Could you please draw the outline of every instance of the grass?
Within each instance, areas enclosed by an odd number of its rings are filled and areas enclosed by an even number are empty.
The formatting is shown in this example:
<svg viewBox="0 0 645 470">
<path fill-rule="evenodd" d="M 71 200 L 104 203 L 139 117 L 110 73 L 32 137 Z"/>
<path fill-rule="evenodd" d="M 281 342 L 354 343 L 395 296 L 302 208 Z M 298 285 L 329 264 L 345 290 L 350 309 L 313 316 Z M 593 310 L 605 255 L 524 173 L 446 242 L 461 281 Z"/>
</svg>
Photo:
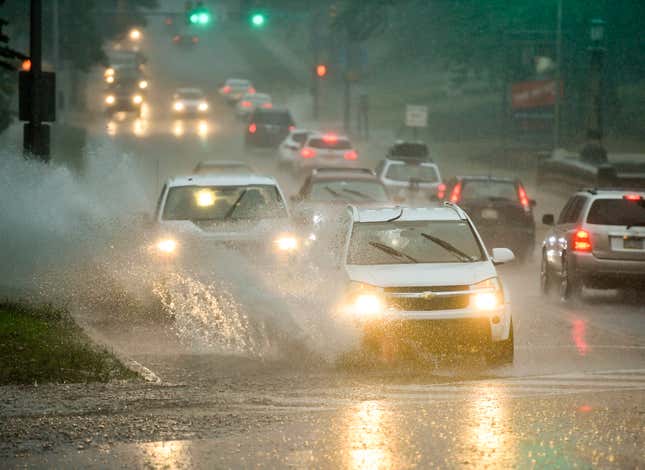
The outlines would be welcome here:
<svg viewBox="0 0 645 470">
<path fill-rule="evenodd" d="M 93 344 L 68 313 L 50 306 L 30 307 L 18 304 L 0 303 L 0 385 L 15 384 L 105 382 L 117 379 L 132 379 L 139 376 L 127 368 L 111 353 Z"/>
</svg>

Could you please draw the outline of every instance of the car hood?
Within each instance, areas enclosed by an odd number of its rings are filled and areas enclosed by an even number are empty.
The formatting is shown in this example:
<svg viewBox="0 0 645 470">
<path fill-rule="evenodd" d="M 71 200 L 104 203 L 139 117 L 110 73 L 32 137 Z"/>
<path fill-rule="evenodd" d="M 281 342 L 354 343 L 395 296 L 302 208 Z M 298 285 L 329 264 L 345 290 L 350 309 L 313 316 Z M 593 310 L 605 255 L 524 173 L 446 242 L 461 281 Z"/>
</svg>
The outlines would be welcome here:
<svg viewBox="0 0 645 470">
<path fill-rule="evenodd" d="M 463 263 L 404 264 L 388 265 L 347 265 L 345 268 L 348 276 L 351 281 L 361 282 L 378 287 L 437 286 L 471 285 L 498 275 L 491 261 L 482 262 Z"/>
<path fill-rule="evenodd" d="M 171 233 L 181 237 L 191 237 L 216 241 L 244 241 L 265 240 L 271 235 L 289 231 L 290 228 L 288 219 L 265 219 L 258 221 L 251 221 L 220 223 L 180 220 L 182 221 L 165 221 L 160 224 L 159 230 L 165 233 Z"/>
</svg>

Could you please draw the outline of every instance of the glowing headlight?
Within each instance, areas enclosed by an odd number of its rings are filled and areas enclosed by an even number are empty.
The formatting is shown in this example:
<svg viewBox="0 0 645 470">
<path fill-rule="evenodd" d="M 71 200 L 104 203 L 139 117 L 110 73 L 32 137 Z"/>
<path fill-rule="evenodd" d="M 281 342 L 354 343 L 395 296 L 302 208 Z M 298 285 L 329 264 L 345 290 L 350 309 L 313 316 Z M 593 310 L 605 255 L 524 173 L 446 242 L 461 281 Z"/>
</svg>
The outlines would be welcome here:
<svg viewBox="0 0 645 470">
<path fill-rule="evenodd" d="M 471 296 L 471 303 L 476 309 L 486 311 L 496 310 L 502 306 L 504 302 L 503 293 L 499 282 L 497 278 L 491 278 L 471 286 L 472 293 Z"/>
<path fill-rule="evenodd" d="M 276 248 L 280 251 L 292 251 L 298 249 L 298 240 L 294 236 L 288 235 L 284 235 L 277 238 L 274 242 Z"/>
<path fill-rule="evenodd" d="M 105 81 L 109 84 L 110 84 L 114 83 L 115 79 L 113 75 L 112 75 L 105 77 Z"/>
<path fill-rule="evenodd" d="M 158 251 L 167 254 L 172 254 L 176 252 L 177 246 L 177 242 L 172 239 L 164 239 L 159 241 L 155 245 Z"/>
<path fill-rule="evenodd" d="M 110 67 L 105 70 L 104 75 L 106 77 L 110 76 L 114 76 L 115 72 L 114 68 Z"/>
<path fill-rule="evenodd" d="M 148 82 L 145 80 L 141 80 L 138 85 L 140 89 L 146 89 L 148 86 Z"/>
<path fill-rule="evenodd" d="M 107 97 L 106 95 L 105 102 L 106 104 L 111 105 L 115 103 L 115 96 L 113 95 L 108 95 Z"/>
<path fill-rule="evenodd" d="M 183 111 L 185 107 L 182 101 L 176 101 L 173 105 L 173 109 L 176 111 Z"/>
<path fill-rule="evenodd" d="M 198 110 L 203 112 L 208 110 L 208 103 L 204 102 L 200 102 L 198 106 Z"/>
<path fill-rule="evenodd" d="M 137 40 L 141 39 L 142 34 L 141 31 L 135 28 L 135 29 L 130 30 L 129 34 L 129 38 L 134 41 L 139 41 Z"/>
<path fill-rule="evenodd" d="M 201 189 L 195 192 L 195 196 L 196 204 L 200 207 L 209 207 L 214 205 L 216 200 L 215 194 L 212 190 L 208 189 Z"/>
<path fill-rule="evenodd" d="M 143 98 L 142 96 L 137 94 L 132 97 L 132 100 L 134 104 L 140 104 L 143 102 Z"/>
<path fill-rule="evenodd" d="M 341 307 L 341 312 L 351 316 L 360 317 L 372 317 L 380 315 L 384 313 L 386 309 L 386 303 L 384 298 L 382 289 L 362 283 L 356 283 L 352 282 L 345 300 Z"/>
</svg>

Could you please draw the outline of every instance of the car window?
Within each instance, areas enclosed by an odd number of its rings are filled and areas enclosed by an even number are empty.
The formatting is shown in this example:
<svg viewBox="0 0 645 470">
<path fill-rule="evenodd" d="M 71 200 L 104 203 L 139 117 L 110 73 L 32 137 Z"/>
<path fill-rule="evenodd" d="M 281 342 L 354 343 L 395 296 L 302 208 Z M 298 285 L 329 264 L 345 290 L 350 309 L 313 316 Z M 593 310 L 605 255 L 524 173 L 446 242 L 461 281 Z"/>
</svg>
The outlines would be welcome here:
<svg viewBox="0 0 645 470">
<path fill-rule="evenodd" d="M 590 224 L 618 226 L 635 225 L 645 225 L 645 200 L 632 201 L 623 199 L 596 199 L 591 206 L 586 221 Z"/>
<path fill-rule="evenodd" d="M 322 149 L 341 150 L 348 150 L 352 148 L 351 143 L 346 139 L 333 139 L 315 138 L 311 138 L 306 145 L 312 148 Z"/>
<path fill-rule="evenodd" d="M 419 158 L 423 158 L 427 157 L 429 153 L 426 145 L 419 143 L 401 143 L 395 145 L 391 148 L 390 153 L 393 156 L 412 157 Z"/>
<path fill-rule="evenodd" d="M 518 195 L 515 183 L 511 181 L 477 180 L 465 180 L 462 184 L 461 198 L 464 200 L 493 199 L 518 200 Z"/>
<path fill-rule="evenodd" d="M 195 100 L 203 98 L 203 93 L 195 91 L 181 91 L 176 94 L 181 98 L 191 100 Z"/>
<path fill-rule="evenodd" d="M 352 231 L 347 264 L 366 265 L 393 264 L 410 263 L 414 261 L 422 263 L 447 263 L 481 261 L 485 258 L 483 250 L 468 221 L 415 221 L 364 223 L 355 223 Z"/>
<path fill-rule="evenodd" d="M 294 140 L 296 142 L 301 144 L 305 142 L 307 138 L 308 134 L 307 132 L 300 132 L 292 134 L 292 140 Z"/>
<path fill-rule="evenodd" d="M 246 185 L 242 186 L 186 186 L 174 187 L 169 190 L 163 213 L 163 220 L 209 220 L 213 221 L 286 217 L 285 205 L 277 188 L 271 185 Z"/>
<path fill-rule="evenodd" d="M 586 198 L 582 196 L 574 196 L 571 200 L 563 210 L 558 220 L 558 224 L 565 224 L 574 223 L 578 221 L 586 200 Z"/>
<path fill-rule="evenodd" d="M 386 178 L 397 181 L 406 181 L 416 180 L 422 182 L 428 182 L 432 183 L 440 181 L 436 170 L 433 166 L 425 165 L 411 165 L 403 163 L 393 163 L 389 166 L 385 176 Z"/>
<path fill-rule="evenodd" d="M 389 202 L 389 198 L 384 186 L 378 181 L 344 180 L 325 180 L 312 183 L 307 200 L 318 202 L 345 202 L 349 203 L 356 202 Z"/>
<path fill-rule="evenodd" d="M 262 112 L 260 113 L 256 113 L 255 118 L 256 122 L 266 124 L 282 126 L 288 126 L 293 124 L 293 121 L 289 113 L 283 112 Z"/>
</svg>

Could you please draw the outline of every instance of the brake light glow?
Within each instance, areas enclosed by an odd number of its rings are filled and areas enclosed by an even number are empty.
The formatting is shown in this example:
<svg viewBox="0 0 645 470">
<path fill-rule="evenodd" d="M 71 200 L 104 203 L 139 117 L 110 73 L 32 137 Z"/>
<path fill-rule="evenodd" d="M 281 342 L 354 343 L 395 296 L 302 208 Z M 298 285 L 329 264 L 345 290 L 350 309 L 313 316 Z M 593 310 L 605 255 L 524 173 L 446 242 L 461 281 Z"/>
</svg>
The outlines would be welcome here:
<svg viewBox="0 0 645 470">
<path fill-rule="evenodd" d="M 192 43 L 197 44 L 199 41 L 199 37 L 195 36 L 193 36 L 192 39 Z"/>
<path fill-rule="evenodd" d="M 574 235 L 573 242 L 573 250 L 577 252 L 592 252 L 592 247 L 589 233 L 582 229 L 578 229 Z"/>
<path fill-rule="evenodd" d="M 344 153 L 344 159 L 347 160 L 357 160 L 358 156 L 357 152 L 354 150 L 349 150 Z"/>
<path fill-rule="evenodd" d="M 226 94 L 230 93 L 232 89 L 231 88 L 231 87 L 227 85 L 222 88 L 222 92 Z"/>
<path fill-rule="evenodd" d="M 314 158 L 316 154 L 317 153 L 313 149 L 308 147 L 304 147 L 301 151 L 300 154 L 302 158 L 307 158 L 305 159 Z"/>
<path fill-rule="evenodd" d="M 444 199 L 446 190 L 447 189 L 445 184 L 444 183 L 440 183 L 437 188 L 437 196 L 440 200 Z"/>
<path fill-rule="evenodd" d="M 176 43 L 178 43 L 181 39 L 182 38 L 178 35 L 175 35 L 173 38 L 173 42 Z"/>
<path fill-rule="evenodd" d="M 255 94 L 256 92 L 255 88 L 253 87 L 249 87 L 247 91 L 247 93 L 251 94 Z"/>
<path fill-rule="evenodd" d="M 623 199 L 630 201 L 640 201 L 643 199 L 642 196 L 641 196 L 637 194 L 627 194 L 623 196 Z"/>
<path fill-rule="evenodd" d="M 295 130 L 297 128 L 293 125 L 290 125 L 288 128 L 289 131 L 291 132 Z"/>
<path fill-rule="evenodd" d="M 526 192 L 522 185 L 518 185 L 518 196 L 521 204 L 525 210 L 529 210 L 530 206 L 530 202 Z"/>
<path fill-rule="evenodd" d="M 247 108 L 252 106 L 252 103 L 249 101 L 242 101 L 241 104 L 242 107 L 246 107 Z"/>
<path fill-rule="evenodd" d="M 271 109 L 272 107 L 272 103 L 265 103 L 261 105 L 262 108 L 267 109 Z"/>
<path fill-rule="evenodd" d="M 248 132 L 251 134 L 252 134 L 256 133 L 257 129 L 257 125 L 255 123 L 251 123 L 248 128 Z"/>
<path fill-rule="evenodd" d="M 458 182 L 453 188 L 451 192 L 450 199 L 451 203 L 456 203 L 460 201 L 461 198 L 462 184 L 461 182 Z"/>
<path fill-rule="evenodd" d="M 327 143 L 334 143 L 338 141 L 338 136 L 335 134 L 330 134 L 325 134 L 323 137 L 323 141 Z"/>
</svg>

